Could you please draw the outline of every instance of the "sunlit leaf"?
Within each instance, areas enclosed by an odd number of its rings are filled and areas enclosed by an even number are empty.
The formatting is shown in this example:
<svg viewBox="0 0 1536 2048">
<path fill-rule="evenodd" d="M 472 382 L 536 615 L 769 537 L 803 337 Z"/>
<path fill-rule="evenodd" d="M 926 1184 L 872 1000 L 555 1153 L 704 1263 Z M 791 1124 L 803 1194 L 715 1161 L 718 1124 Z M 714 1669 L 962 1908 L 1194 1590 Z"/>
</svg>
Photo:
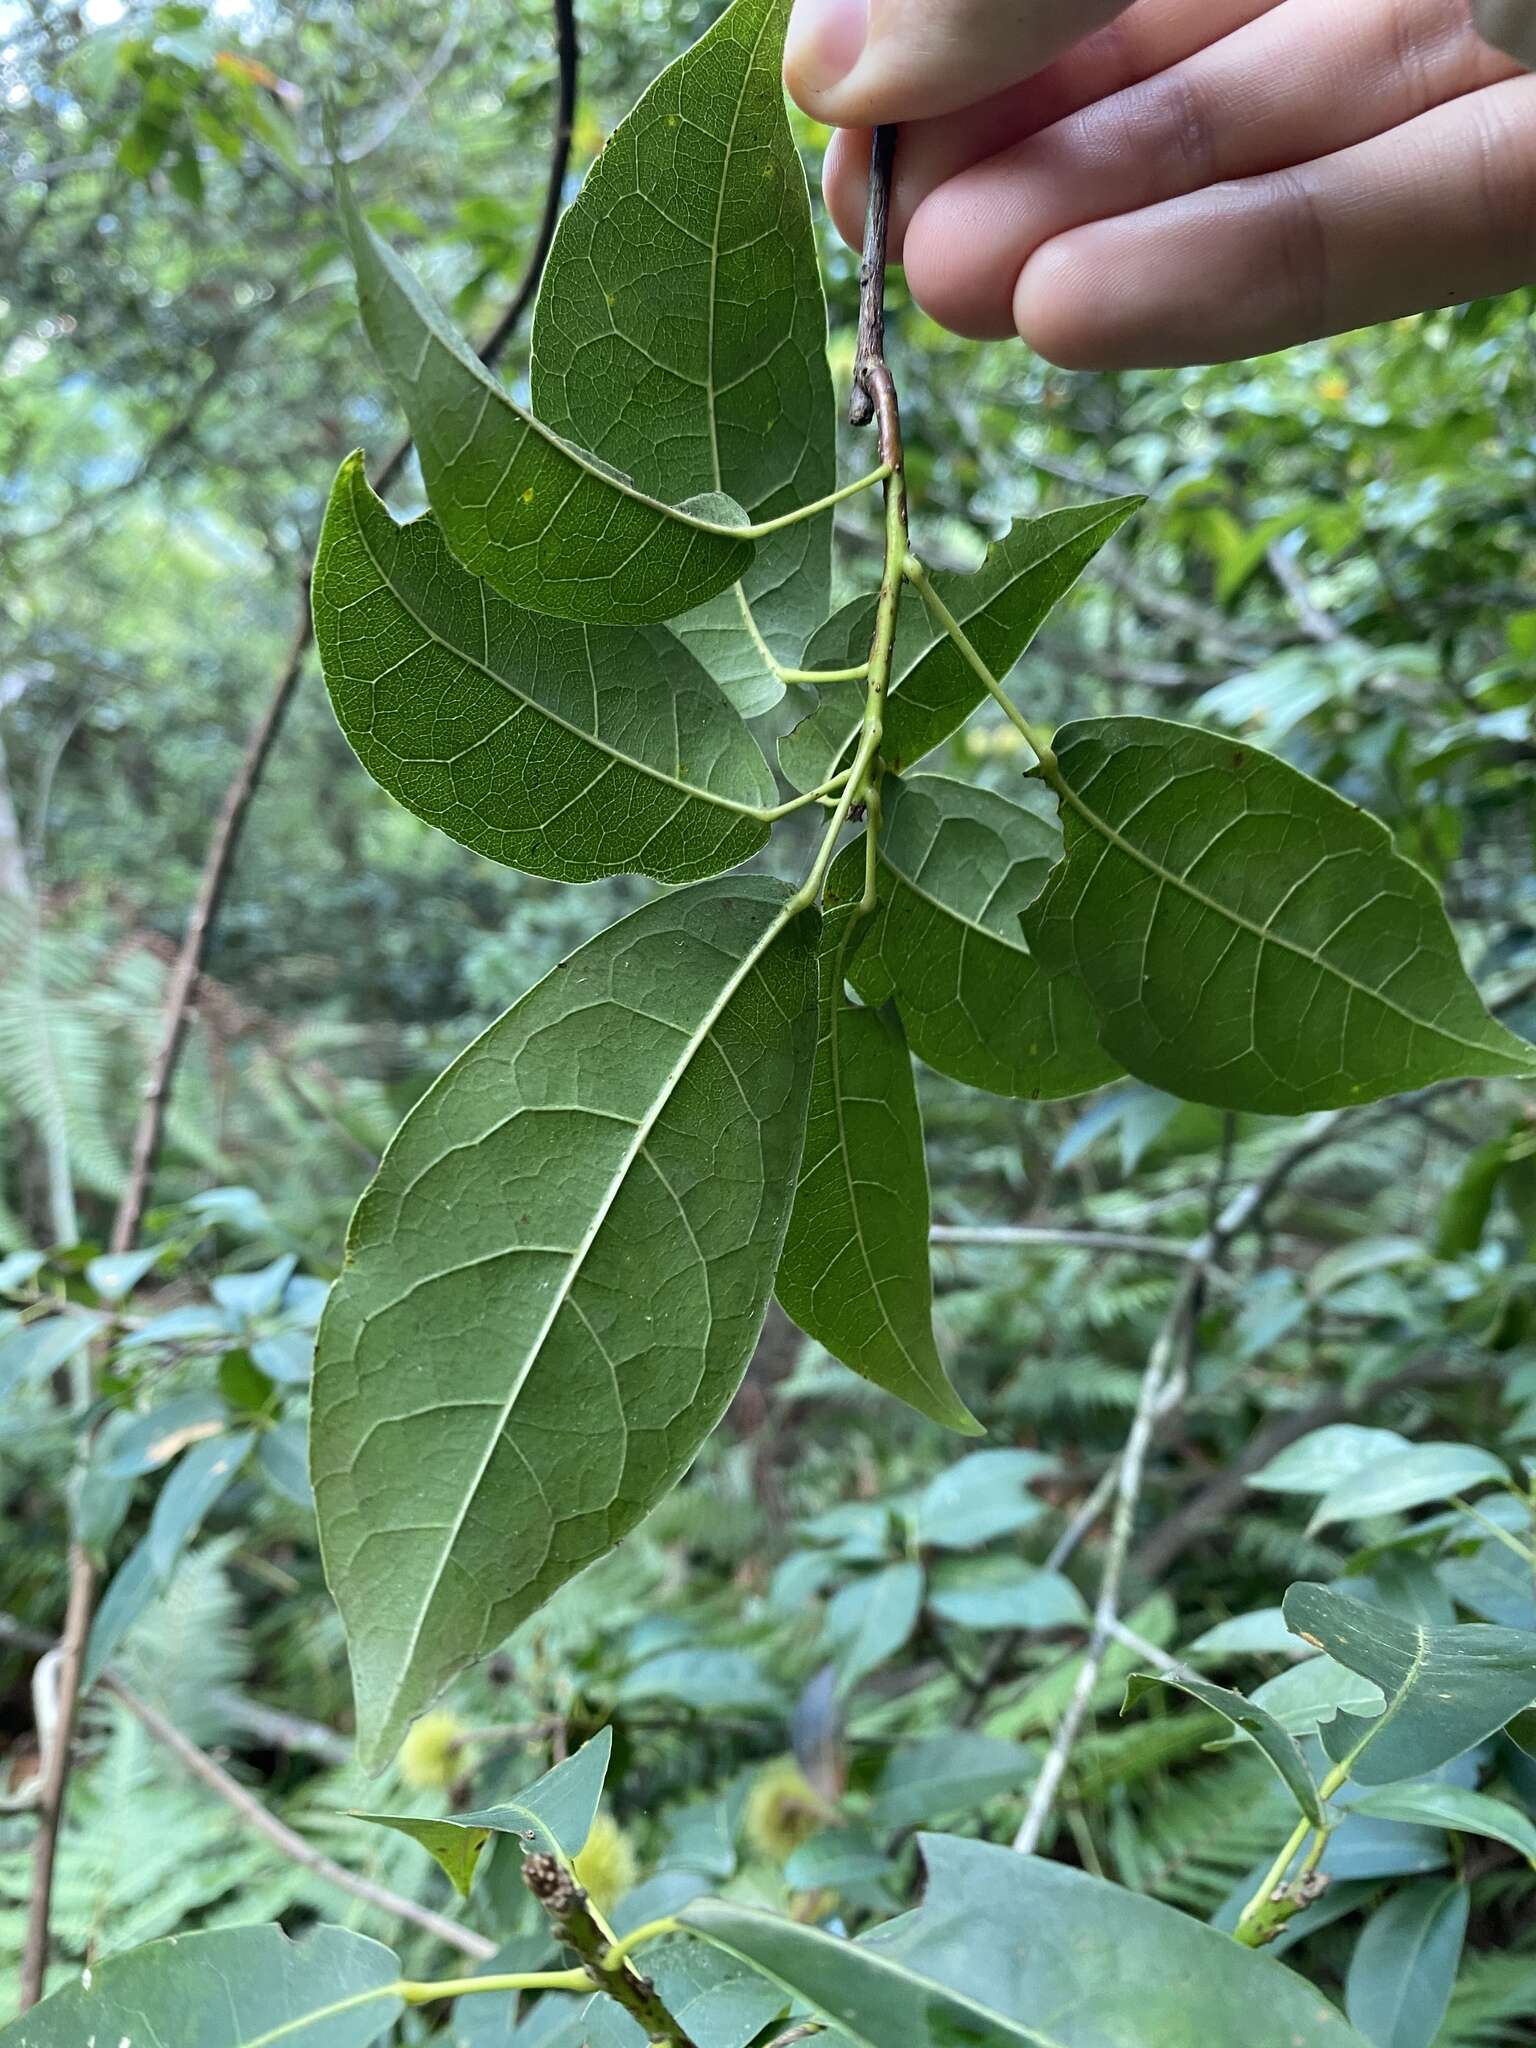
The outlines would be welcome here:
<svg viewBox="0 0 1536 2048">
<path fill-rule="evenodd" d="M 534 323 L 531 385 L 533 408 L 555 431 L 591 449 L 663 502 L 723 490 L 761 521 L 827 496 L 836 482 L 832 391 L 826 356 L 826 313 L 804 171 L 786 117 L 781 71 L 788 0 L 736 0 L 707 33 L 658 78 L 612 134 L 556 234 Z M 831 512 L 762 539 L 741 583 L 680 621 L 676 631 L 745 715 L 766 711 L 784 694 L 772 664 L 794 667 L 829 603 Z"/>
<path fill-rule="evenodd" d="M 530 872 L 576 883 L 633 871 L 674 883 L 734 867 L 766 843 L 769 829 L 754 812 L 777 801 L 773 778 L 757 744 L 707 676 L 663 626 L 582 625 L 541 616 L 508 603 L 457 565 L 430 516 L 399 527 L 367 484 L 360 458 L 352 457 L 337 475 L 312 578 L 316 637 L 337 720 L 365 767 L 399 802 L 474 851 Z"/>
<path fill-rule="evenodd" d="M 1361 1102 L 1452 1077 L 1531 1075 L 1536 1051 L 1489 1016 L 1464 969 L 1438 893 L 1426 874 L 1396 853 L 1381 823 L 1289 765 L 1239 742 L 1157 719 L 1123 718 L 1070 723 L 1055 738 L 1066 855 L 1023 922 L 1031 948 L 1049 969 L 1080 974 L 1099 1014 L 1101 1042 L 1136 1076 L 1188 1099 L 1284 1115 Z"/>
<path fill-rule="evenodd" d="M 766 878 L 740 877 L 661 898 L 599 936 L 551 973 L 453 1064 L 406 1120 L 351 1225 L 347 1265 L 321 1322 L 313 1387 L 312 1466 L 326 1571 L 348 1632 L 364 1762 L 375 1768 L 454 1671 L 491 1649 L 563 1582 L 610 1549 L 681 1476 L 737 1387 L 764 1314 L 802 1143 L 814 1028 L 814 914 L 792 915 L 789 891 Z"/>
</svg>

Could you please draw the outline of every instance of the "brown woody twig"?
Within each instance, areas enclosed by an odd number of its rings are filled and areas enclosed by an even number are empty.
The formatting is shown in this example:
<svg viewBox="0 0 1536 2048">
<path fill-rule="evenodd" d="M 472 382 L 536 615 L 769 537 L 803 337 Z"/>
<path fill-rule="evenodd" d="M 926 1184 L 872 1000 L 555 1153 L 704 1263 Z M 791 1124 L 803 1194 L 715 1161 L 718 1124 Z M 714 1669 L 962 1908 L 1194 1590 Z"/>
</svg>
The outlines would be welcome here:
<svg viewBox="0 0 1536 2048">
<path fill-rule="evenodd" d="M 547 1913 L 560 1940 L 578 1955 L 595 1987 L 612 1999 L 641 2026 L 652 2048 L 694 2048 L 694 2043 L 661 1999 L 650 1980 L 641 1975 L 627 1956 L 610 1962 L 611 1940 L 592 1912 L 586 1892 L 556 1857 L 543 1851 L 525 1856 L 522 1868 L 523 1881 Z"/>
</svg>

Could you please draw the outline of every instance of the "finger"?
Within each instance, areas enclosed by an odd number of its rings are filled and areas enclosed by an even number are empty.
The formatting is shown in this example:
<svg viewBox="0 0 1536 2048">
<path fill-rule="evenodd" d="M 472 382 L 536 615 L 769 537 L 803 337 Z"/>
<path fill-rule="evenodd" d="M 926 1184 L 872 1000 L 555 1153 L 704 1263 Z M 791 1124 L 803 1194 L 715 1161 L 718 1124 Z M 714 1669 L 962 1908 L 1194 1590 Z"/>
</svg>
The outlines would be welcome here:
<svg viewBox="0 0 1536 2048">
<path fill-rule="evenodd" d="M 959 118 L 948 116 L 905 125 L 902 130 L 893 186 L 891 222 L 892 254 L 900 251 L 908 222 L 923 198 L 955 175 L 1084 107 L 1165 70 L 1280 4 L 1280 0 L 1136 0 L 1129 10 L 1042 71 L 1002 91 L 993 90 Z M 835 224 L 852 247 L 860 244 L 867 188 L 869 131 L 841 130 L 830 143 L 823 174 L 823 189 Z"/>
<path fill-rule="evenodd" d="M 854 126 L 921 119 L 952 112 L 1038 71 L 1063 50 L 1122 11 L 1129 0 L 796 0 L 786 42 L 785 78 L 791 94 L 809 115 L 835 126 Z"/>
<path fill-rule="evenodd" d="M 1180 64 L 1089 106 L 949 181 L 920 205 L 905 237 L 904 258 L 913 295 L 934 318 L 962 333 L 985 336 L 1012 332 L 1014 283 L 1035 250 L 1074 227 L 1131 213 L 1206 187 L 1314 161 L 1381 134 L 1437 105 L 1514 74 L 1517 67 L 1474 34 L 1466 9 L 1437 0 L 1378 0 L 1341 12 L 1335 0 L 1289 0 Z"/>
<path fill-rule="evenodd" d="M 1205 189 L 1127 216 L 1082 226 L 1049 242 L 1028 261 L 1013 296 L 1017 331 L 1038 351 L 1066 367 L 1110 369 L 1218 362 L 1253 355 L 1401 315 L 1502 292 L 1536 279 L 1536 78 L 1521 75 L 1445 104 L 1381 136 L 1309 164 Z"/>
</svg>

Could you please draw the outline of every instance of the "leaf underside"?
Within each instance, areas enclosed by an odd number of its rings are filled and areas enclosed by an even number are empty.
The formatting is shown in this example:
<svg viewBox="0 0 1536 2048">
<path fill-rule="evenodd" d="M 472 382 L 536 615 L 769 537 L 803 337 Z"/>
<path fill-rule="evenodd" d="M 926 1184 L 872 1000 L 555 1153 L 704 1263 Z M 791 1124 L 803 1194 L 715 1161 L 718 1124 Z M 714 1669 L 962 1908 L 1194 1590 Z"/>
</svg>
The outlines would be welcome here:
<svg viewBox="0 0 1536 2048">
<path fill-rule="evenodd" d="M 430 504 L 457 559 L 514 603 L 556 616 L 587 621 L 652 622 L 676 615 L 735 582 L 752 559 L 753 544 L 733 531 L 729 505 L 711 506 L 704 519 L 648 498 L 615 471 L 564 441 L 519 407 L 476 358 L 404 264 L 367 224 L 338 165 L 338 200 L 356 274 L 360 309 L 371 344 L 410 424 Z"/>
<path fill-rule="evenodd" d="M 1027 793 L 1042 809 L 1028 808 L 981 788 L 939 776 L 922 774 L 884 783 L 878 877 L 879 905 L 849 959 L 849 978 L 868 1004 L 894 1001 L 914 1051 L 934 1069 L 971 1086 L 1018 1099 L 1052 1099 L 1082 1093 L 1116 1077 L 1122 1070 L 1098 1043 L 1094 1012 L 1078 976 L 1046 972 L 1024 944 L 1019 915 L 1036 897 L 1061 849 L 1059 829 L 1038 792 Z M 840 857 L 828 886 L 829 904 L 858 892 L 863 886 L 863 852 L 855 847 Z"/>
<path fill-rule="evenodd" d="M 1098 552 L 1142 502 L 1135 497 L 1060 510 L 1015 523 L 974 574 L 938 573 L 931 580 L 995 676 L 1005 677 L 1043 622 Z M 916 593 L 909 588 L 903 594 L 882 751 L 889 767 L 909 768 L 965 723 L 987 692 L 949 638 L 935 627 Z M 808 791 L 828 779 L 856 736 L 863 707 L 847 686 L 831 686 L 817 706 L 779 745 L 780 765 L 795 788 Z M 876 601 L 858 598 L 840 610 L 816 632 L 804 653 L 807 669 L 839 668 L 863 662 L 870 645 Z"/>
<path fill-rule="evenodd" d="M 405 1121 L 352 1222 L 346 1267 L 329 1300 L 317 1342 L 311 1456 L 326 1572 L 349 1635 L 363 1762 L 375 1768 L 451 1675 L 492 1648 L 564 1582 L 610 1549 L 682 1475 L 738 1385 L 766 1307 L 802 1146 L 814 1031 L 815 913 L 790 917 L 783 885 L 750 875 L 700 885 L 650 904 L 591 941 L 538 985 L 458 1059 Z"/>
<path fill-rule="evenodd" d="M 1063 784 L 1064 858 L 1023 923 L 1031 949 L 1049 968 L 1080 973 L 1098 1010 L 1102 1042 L 1135 1076 L 1183 1097 L 1229 1108 L 1283 1115 L 1357 1103 L 1454 1077 L 1530 1075 L 1536 1052 L 1489 1016 L 1463 968 L 1439 895 L 1425 873 L 1394 852 L 1382 823 L 1288 765 L 1239 742 L 1168 721 L 1120 718 L 1069 723 L 1054 742 Z"/>
<path fill-rule="evenodd" d="M 531 377 L 532 407 L 555 431 L 592 450 L 666 503 L 722 490 L 762 521 L 825 497 L 836 483 L 836 450 L 824 296 L 804 170 L 787 119 L 781 73 L 788 0 L 737 0 L 705 35 L 656 80 L 608 141 L 556 233 L 534 321 Z M 746 716 L 766 711 L 784 694 L 772 661 L 791 667 L 829 608 L 831 511 L 762 539 L 740 583 L 690 614 L 674 630 Z"/>
<path fill-rule="evenodd" d="M 669 883 L 698 879 L 739 864 L 766 844 L 769 827 L 750 812 L 776 801 L 774 781 L 756 742 L 714 684 L 663 626 L 580 625 L 513 606 L 457 564 L 430 516 L 398 526 L 368 484 L 356 455 L 337 475 L 312 578 L 316 640 L 338 722 L 365 767 L 383 787 L 420 817 L 476 852 L 525 871 L 577 883 L 621 873 L 643 873 Z"/>
<path fill-rule="evenodd" d="M 857 925 L 855 904 L 829 913 L 823 929 L 819 969 L 819 1024 L 804 1158 L 775 1287 L 780 1303 L 796 1324 L 849 1367 L 943 1425 L 974 1435 L 981 1429 L 950 1386 L 934 1343 L 928 1243 L 929 1199 L 921 1120 L 907 1047 L 895 1018 L 851 1003 L 843 989 L 847 949 Z"/>
</svg>

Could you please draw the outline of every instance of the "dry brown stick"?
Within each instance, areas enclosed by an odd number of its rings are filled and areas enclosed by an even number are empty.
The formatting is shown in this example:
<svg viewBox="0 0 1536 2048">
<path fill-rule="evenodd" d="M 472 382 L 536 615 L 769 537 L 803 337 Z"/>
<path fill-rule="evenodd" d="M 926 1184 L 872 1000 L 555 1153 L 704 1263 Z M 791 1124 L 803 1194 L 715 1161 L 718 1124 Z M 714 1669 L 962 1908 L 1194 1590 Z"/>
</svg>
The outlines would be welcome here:
<svg viewBox="0 0 1536 2048">
<path fill-rule="evenodd" d="M 422 1929 L 465 1956 L 482 1962 L 496 1953 L 496 1943 L 422 1905 L 352 1873 L 323 1854 L 283 1822 L 154 1707 L 109 1672 L 100 1682 L 186 1770 L 288 1859 L 381 1912 Z"/>
<path fill-rule="evenodd" d="M 848 418 L 853 427 L 866 426 L 877 416 L 877 394 L 870 371 L 884 365 L 885 288 L 890 201 L 897 132 L 893 125 L 881 125 L 873 131 L 865 236 L 860 272 L 860 302 L 856 351 Z"/>
<path fill-rule="evenodd" d="M 163 1136 L 167 1106 L 183 1047 L 206 950 L 233 864 L 247 811 L 297 690 L 313 635 L 307 565 L 301 575 L 301 615 L 286 661 L 220 806 L 197 890 L 164 997 L 160 1035 L 143 1094 L 131 1146 L 129 1171 L 109 1235 L 112 1252 L 131 1250 L 137 1236 Z M 26 2010 L 40 1999 L 47 1966 L 54 1868 L 79 1702 L 81 1670 L 96 1592 L 96 1567 L 79 1545 L 71 1547 L 67 1616 L 59 1653 L 57 1719 L 45 1768 L 23 1958 L 19 2009 Z M 549 177 L 538 237 L 520 288 L 479 353 L 488 365 L 499 354 L 534 295 L 555 232 L 569 159 L 579 62 L 573 0 L 554 0 L 559 78 Z M 374 480 L 381 494 L 398 478 L 411 452 L 409 437 L 394 448 Z"/>
</svg>

